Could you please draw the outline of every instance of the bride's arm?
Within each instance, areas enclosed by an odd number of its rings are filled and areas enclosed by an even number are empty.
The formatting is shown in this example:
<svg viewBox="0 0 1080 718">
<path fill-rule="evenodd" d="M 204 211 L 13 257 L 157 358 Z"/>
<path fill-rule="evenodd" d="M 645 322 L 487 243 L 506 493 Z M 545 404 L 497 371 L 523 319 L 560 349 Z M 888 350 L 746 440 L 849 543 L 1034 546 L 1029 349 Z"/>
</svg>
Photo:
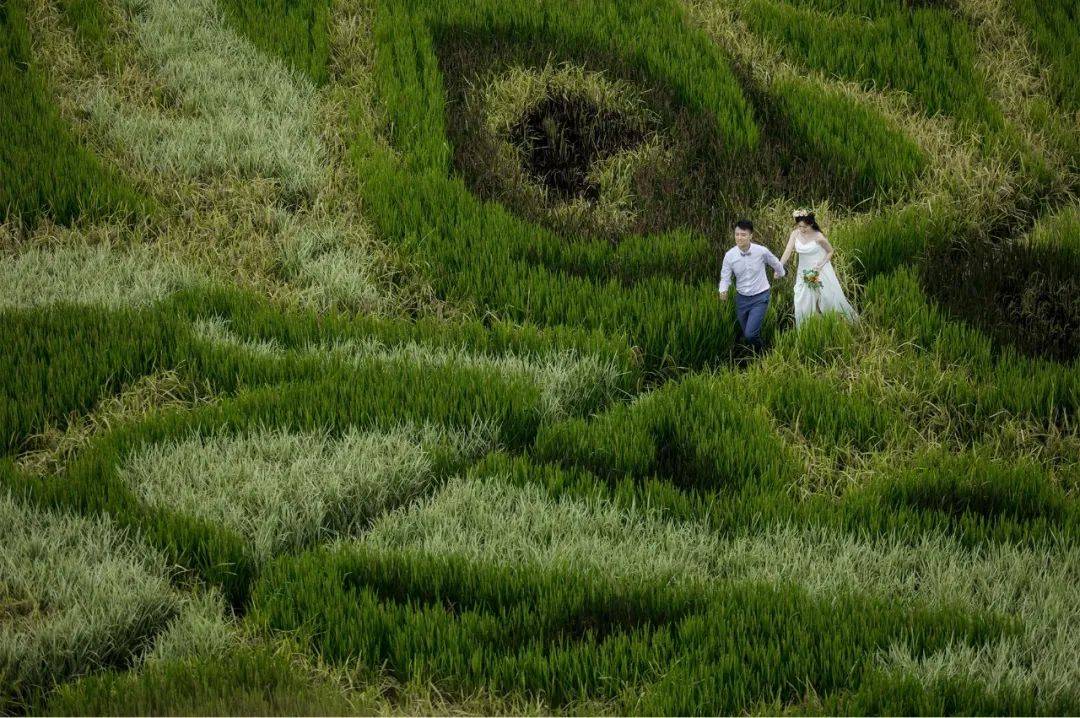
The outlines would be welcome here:
<svg viewBox="0 0 1080 718">
<path fill-rule="evenodd" d="M 834 249 L 825 236 L 822 234 L 817 238 L 820 245 L 826 252 L 825 256 L 815 267 L 820 270 L 823 266 L 829 262 L 834 253 Z"/>
<path fill-rule="evenodd" d="M 781 265 L 785 265 L 793 252 L 795 237 L 794 233 L 790 233 L 786 247 L 779 261 Z"/>
</svg>

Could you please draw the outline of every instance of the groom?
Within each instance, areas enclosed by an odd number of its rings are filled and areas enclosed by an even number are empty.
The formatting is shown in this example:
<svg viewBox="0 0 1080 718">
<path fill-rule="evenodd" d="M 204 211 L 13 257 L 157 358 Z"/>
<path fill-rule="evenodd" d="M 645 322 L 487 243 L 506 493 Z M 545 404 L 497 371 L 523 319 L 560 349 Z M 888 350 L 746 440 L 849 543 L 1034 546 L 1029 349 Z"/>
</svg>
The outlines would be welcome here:
<svg viewBox="0 0 1080 718">
<path fill-rule="evenodd" d="M 760 332 L 770 297 L 770 287 L 765 270 L 766 263 L 773 267 L 776 279 L 785 276 L 786 272 L 779 260 L 768 248 L 752 242 L 753 224 L 748 220 L 740 220 L 735 225 L 734 233 L 736 245 L 725 253 L 722 266 L 719 292 L 722 300 L 726 302 L 733 275 L 735 279 L 737 316 L 745 339 L 756 353 L 762 348 Z"/>
</svg>

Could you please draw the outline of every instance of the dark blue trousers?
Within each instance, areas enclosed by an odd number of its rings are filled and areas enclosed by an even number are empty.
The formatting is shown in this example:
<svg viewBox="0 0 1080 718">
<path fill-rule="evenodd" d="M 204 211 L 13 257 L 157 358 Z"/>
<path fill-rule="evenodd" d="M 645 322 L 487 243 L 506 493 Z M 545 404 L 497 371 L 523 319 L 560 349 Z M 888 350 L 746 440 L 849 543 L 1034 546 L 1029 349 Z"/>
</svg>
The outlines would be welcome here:
<svg viewBox="0 0 1080 718">
<path fill-rule="evenodd" d="M 762 292 L 751 296 L 745 296 L 736 292 L 736 313 L 744 336 L 748 344 L 756 350 L 761 349 L 762 345 L 760 334 L 762 325 L 768 306 L 771 291 L 767 289 Z"/>
</svg>

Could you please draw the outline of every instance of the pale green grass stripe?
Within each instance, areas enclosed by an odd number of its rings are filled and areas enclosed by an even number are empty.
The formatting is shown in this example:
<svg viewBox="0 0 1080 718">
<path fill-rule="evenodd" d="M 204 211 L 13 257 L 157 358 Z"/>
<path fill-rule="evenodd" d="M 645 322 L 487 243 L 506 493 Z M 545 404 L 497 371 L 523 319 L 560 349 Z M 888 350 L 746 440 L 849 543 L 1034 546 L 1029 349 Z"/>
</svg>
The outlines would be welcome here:
<svg viewBox="0 0 1080 718">
<path fill-rule="evenodd" d="M 747 579 L 797 583 L 816 593 L 855 591 L 882 596 L 905 604 L 962 605 L 974 610 L 997 611 L 1023 620 L 1023 634 L 983 648 L 958 648 L 921 661 L 898 652 L 889 657 L 892 665 L 916 666 L 923 675 L 971 672 L 992 685 L 1024 686 L 1046 695 L 1075 689 L 1080 679 L 1080 548 L 1065 545 L 1033 550 L 1003 544 L 968 550 L 943 534 L 927 534 L 914 544 L 888 538 L 872 540 L 827 529 L 777 526 L 767 532 L 719 537 L 700 524 L 668 522 L 649 512 L 628 512 L 608 503 L 565 499 L 554 501 L 539 487 L 517 488 L 495 478 L 483 481 L 451 480 L 438 495 L 383 516 L 362 539 L 372 546 L 387 548 L 418 548 L 434 554 L 464 556 L 476 561 L 566 567 L 631 580 L 646 576 L 698 580 Z"/>
<path fill-rule="evenodd" d="M 183 608 L 183 599 L 171 588 L 164 558 L 142 544 L 135 543 L 106 519 L 92 519 L 42 511 L 17 502 L 7 494 L 0 494 L 0 713 L 5 699 L 5 692 L 15 686 L 44 687 L 94 669 L 103 661 L 115 662 L 137 657 L 153 634 L 162 629 Z"/>
<path fill-rule="evenodd" d="M 182 288 L 199 281 L 198 274 L 178 262 L 160 257 L 150 249 L 140 246 L 119 250 L 103 245 L 80 244 L 57 247 L 33 247 L 16 254 L 0 254 L 0 308 L 30 308 L 62 302 L 101 305 L 112 308 L 140 306 L 151 304 Z"/>
<path fill-rule="evenodd" d="M 315 91 L 309 80 L 293 73 L 280 62 L 264 55 L 230 29 L 214 0 L 123 0 L 133 14 L 137 40 L 156 67 L 157 74 L 175 96 L 173 106 L 163 110 L 128 107 L 106 82 L 98 82 L 84 100 L 93 118 L 106 128 L 114 141 L 142 165 L 158 172 L 197 177 L 220 172 L 277 177 L 288 191 L 304 191 L 313 196 L 324 178 L 326 155 L 318 139 L 318 111 Z"/>
<path fill-rule="evenodd" d="M 338 439 L 325 432 L 292 432 L 282 429 L 259 429 L 241 436 L 212 431 L 148 446 L 128 457 L 120 467 L 120 479 L 147 504 L 212 521 L 248 539 L 257 557 L 266 558 L 281 551 L 295 549 L 342 534 L 358 535 L 376 515 L 416 497 L 437 480 L 429 452 L 437 443 L 462 456 L 478 456 L 492 448 L 494 432 L 487 424 L 478 424 L 468 432 L 456 432 L 425 425 L 418 427 L 402 426 L 386 432 L 365 432 L 352 429 Z"/>
<path fill-rule="evenodd" d="M 276 267 L 280 277 L 290 285 L 290 295 L 303 304 L 317 308 L 354 307 L 366 312 L 384 313 L 392 308 L 392 299 L 387 292 L 387 284 L 380 274 L 386 271 L 386 265 L 379 259 L 364 226 L 347 226 L 348 221 L 360 222 L 359 217 L 315 220 L 305 218 L 289 221 L 275 239 Z"/>
<path fill-rule="evenodd" d="M 1053 249 L 1058 248 L 1072 253 L 1075 257 L 1080 258 L 1080 202 L 1067 206 L 1055 213 L 1040 218 L 1030 233 L 1022 240 L 1032 247 L 1039 248 Z"/>
<path fill-rule="evenodd" d="M 473 351 L 465 347 L 434 347 L 415 342 L 392 346 L 372 338 L 362 341 L 346 340 L 328 344 L 309 344 L 300 350 L 314 356 L 332 357 L 358 362 L 370 359 L 411 361 L 421 365 L 444 366 L 453 363 L 487 369 L 506 376 L 528 377 L 540 387 L 545 413 L 549 418 L 565 416 L 576 407 L 589 404 L 596 395 L 611 396 L 615 394 L 622 371 L 615 359 L 568 350 L 561 350 L 541 355 L 491 354 Z M 243 348 L 264 355 L 281 355 L 285 350 L 274 341 L 255 341 L 243 339 L 231 332 L 226 321 L 217 319 L 195 321 L 194 327 L 197 334 L 210 341 Z"/>
</svg>

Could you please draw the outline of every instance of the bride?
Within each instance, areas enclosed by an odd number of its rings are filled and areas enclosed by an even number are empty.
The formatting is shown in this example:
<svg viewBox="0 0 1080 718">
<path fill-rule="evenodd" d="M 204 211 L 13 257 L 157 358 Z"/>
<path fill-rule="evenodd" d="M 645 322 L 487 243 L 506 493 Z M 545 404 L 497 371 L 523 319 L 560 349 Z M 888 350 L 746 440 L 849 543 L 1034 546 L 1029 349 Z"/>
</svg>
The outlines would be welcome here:
<svg viewBox="0 0 1080 718">
<path fill-rule="evenodd" d="M 797 327 L 808 315 L 838 310 L 849 320 L 857 320 L 858 316 L 844 294 L 830 260 L 834 253 L 833 248 L 821 231 L 812 212 L 802 209 L 792 212 L 797 227 L 790 233 L 786 248 L 780 260 L 781 264 L 786 264 L 793 251 L 798 254 L 799 259 L 794 288 L 794 313 Z"/>
</svg>

